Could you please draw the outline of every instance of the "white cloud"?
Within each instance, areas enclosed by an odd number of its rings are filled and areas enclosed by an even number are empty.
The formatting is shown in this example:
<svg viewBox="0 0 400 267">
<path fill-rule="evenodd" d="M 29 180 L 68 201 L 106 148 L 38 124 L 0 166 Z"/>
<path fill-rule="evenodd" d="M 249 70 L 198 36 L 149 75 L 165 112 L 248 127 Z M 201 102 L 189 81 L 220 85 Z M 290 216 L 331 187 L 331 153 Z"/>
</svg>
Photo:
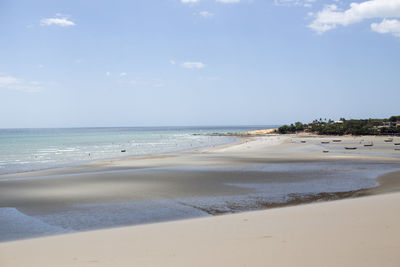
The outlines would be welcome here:
<svg viewBox="0 0 400 267">
<path fill-rule="evenodd" d="M 339 25 L 345 26 L 363 21 L 367 19 L 375 19 L 379 18 L 383 19 L 400 17 L 400 0 L 370 0 L 359 3 L 351 3 L 349 9 L 343 11 L 339 10 L 338 6 L 334 4 L 325 6 L 322 10 L 315 14 L 315 20 L 307 26 L 318 33 L 322 33 L 335 28 Z"/>
<path fill-rule="evenodd" d="M 40 24 L 40 25 L 45 26 L 55 25 L 63 27 L 75 26 L 76 25 L 73 21 L 69 20 L 66 16 L 60 15 L 62 14 L 57 13 L 55 18 L 45 18 L 41 19 Z"/>
<path fill-rule="evenodd" d="M 111 73 L 110 72 L 106 72 L 106 76 L 111 76 Z"/>
<path fill-rule="evenodd" d="M 169 61 L 171 65 L 175 65 L 176 64 L 174 60 L 171 60 Z"/>
<path fill-rule="evenodd" d="M 34 93 L 36 92 L 40 92 L 44 90 L 44 88 L 40 82 L 34 81 L 30 81 L 28 82 L 21 79 L 16 78 L 12 76 L 0 76 L 0 88 L 4 88 L 6 89 L 24 92 Z"/>
<path fill-rule="evenodd" d="M 2 87 L 18 83 L 20 82 L 17 78 L 10 76 L 0 76 L 0 87 Z"/>
<path fill-rule="evenodd" d="M 214 16 L 214 13 L 213 13 L 206 11 L 202 11 L 198 13 L 199 15 L 205 18 L 210 18 Z"/>
<path fill-rule="evenodd" d="M 225 3 L 237 3 L 241 1 L 239 0 L 216 0 L 216 2 Z"/>
<path fill-rule="evenodd" d="M 43 64 L 39 64 L 38 67 L 38 68 L 42 69 L 40 68 L 44 68 L 44 65 Z"/>
<path fill-rule="evenodd" d="M 205 67 L 205 64 L 201 62 L 185 62 L 180 65 L 184 68 L 191 69 L 200 69 Z"/>
<path fill-rule="evenodd" d="M 181 0 L 181 2 L 186 4 L 187 3 L 196 3 L 200 1 L 198 0 Z"/>
<path fill-rule="evenodd" d="M 382 34 L 388 34 L 388 33 L 400 38 L 400 21 L 395 19 L 385 19 L 380 23 L 372 23 L 371 26 L 371 30 Z"/>
<path fill-rule="evenodd" d="M 121 74 L 120 72 L 120 77 L 126 76 L 128 74 L 126 72 L 122 72 Z"/>
</svg>

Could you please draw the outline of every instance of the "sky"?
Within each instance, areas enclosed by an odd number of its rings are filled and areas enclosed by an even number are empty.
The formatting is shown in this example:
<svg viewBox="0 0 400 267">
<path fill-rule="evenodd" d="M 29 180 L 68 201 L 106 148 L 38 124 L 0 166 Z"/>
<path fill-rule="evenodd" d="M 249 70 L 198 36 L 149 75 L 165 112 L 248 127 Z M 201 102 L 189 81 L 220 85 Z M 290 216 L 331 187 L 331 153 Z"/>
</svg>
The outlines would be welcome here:
<svg viewBox="0 0 400 267">
<path fill-rule="evenodd" d="M 0 128 L 136 126 L 239 125 L 276 125 L 297 121 L 308 122 L 318 118 L 381 118 L 400 114 L 400 0 L 369 0 L 365 1 L 317 0 L 83 0 L 54 1 L 0 0 Z"/>
</svg>

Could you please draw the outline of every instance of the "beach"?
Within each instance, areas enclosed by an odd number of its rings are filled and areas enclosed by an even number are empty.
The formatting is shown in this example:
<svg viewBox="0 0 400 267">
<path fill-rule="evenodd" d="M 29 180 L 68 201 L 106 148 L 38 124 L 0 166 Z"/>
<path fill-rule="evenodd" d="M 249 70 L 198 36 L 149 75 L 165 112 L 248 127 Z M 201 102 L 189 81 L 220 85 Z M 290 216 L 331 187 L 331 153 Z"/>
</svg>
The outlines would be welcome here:
<svg viewBox="0 0 400 267">
<path fill-rule="evenodd" d="M 0 234 L 0 267 L 107 266 L 237 266 L 308 267 L 359 266 L 400 267 L 400 74 L 400 0 L 359 0 L 355 1 L 277 0 L 269 1 L 233 0 L 113 1 L 0 1 L 1 35 L 5 41 L 0 42 Z"/>
<path fill-rule="evenodd" d="M 124 266 L 134 263 L 141 266 L 214 265 L 263 266 L 266 261 L 275 266 L 311 266 L 321 266 L 321 261 L 325 259 L 324 266 L 355 265 L 376 266 L 375 256 L 388 266 L 397 266 L 399 262 L 395 240 L 399 237 L 399 217 L 400 151 L 395 150 L 397 139 L 387 142 L 387 137 L 371 136 L 346 136 L 271 135 L 240 137 L 240 143 L 221 146 L 195 149 L 190 151 L 137 158 L 102 160 L 78 166 L 0 176 L 0 202 L 2 213 L 2 242 L 0 246 L 0 262 L 5 266 L 23 266 L 30 261 L 39 266 L 52 266 L 56 260 L 58 266 L 84 266 L 97 263 L 101 266 Z M 48 249 L 45 256 L 41 256 L 37 249 Z M 314 203 L 327 200 L 338 200 L 326 203 Z M 285 206 L 312 203 L 293 207 Z M 23 259 L 15 256 L 24 253 Z M 288 253 L 294 257 L 284 257 Z"/>
<path fill-rule="evenodd" d="M 196 219 L 89 232 L 5 243 L 0 243 L 0 266 L 169 266 L 351 266 L 398 266 L 400 261 L 398 238 L 400 234 L 399 192 L 383 195 L 298 206 L 207 218 Z"/>
</svg>

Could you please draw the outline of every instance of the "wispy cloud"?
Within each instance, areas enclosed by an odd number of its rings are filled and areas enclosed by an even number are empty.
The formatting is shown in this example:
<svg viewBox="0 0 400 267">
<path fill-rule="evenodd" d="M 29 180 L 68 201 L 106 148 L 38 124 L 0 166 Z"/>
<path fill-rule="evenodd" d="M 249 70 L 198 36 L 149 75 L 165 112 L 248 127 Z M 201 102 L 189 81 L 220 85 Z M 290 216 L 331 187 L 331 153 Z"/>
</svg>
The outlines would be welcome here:
<svg viewBox="0 0 400 267">
<path fill-rule="evenodd" d="M 211 18 L 216 14 L 206 11 L 202 11 L 198 13 L 198 14 L 204 18 Z"/>
<path fill-rule="evenodd" d="M 0 76 L 0 86 L 6 86 L 18 83 L 20 82 L 17 78 L 10 76 Z"/>
<path fill-rule="evenodd" d="M 56 16 L 57 17 L 49 18 L 42 18 L 40 21 L 40 25 L 43 26 L 49 26 L 54 25 L 58 26 L 65 27 L 75 26 L 76 24 L 68 18 L 68 16 L 57 13 Z"/>
<path fill-rule="evenodd" d="M 127 73 L 125 72 L 123 72 L 118 75 L 121 77 L 123 77 L 127 75 Z"/>
<path fill-rule="evenodd" d="M 169 61 L 171 65 L 175 65 L 177 63 L 173 60 L 171 60 Z"/>
<path fill-rule="evenodd" d="M 109 76 L 107 77 L 111 76 L 111 73 L 110 72 L 106 72 L 106 76 Z"/>
<path fill-rule="evenodd" d="M 16 91 L 26 92 L 31 93 L 35 93 L 40 92 L 44 90 L 43 83 L 42 83 L 35 81 L 25 81 L 22 79 L 17 78 L 12 76 L 0 76 L 0 88 L 3 88 Z"/>
<path fill-rule="evenodd" d="M 182 67 L 188 69 L 201 69 L 205 67 L 205 64 L 201 62 L 185 62 L 181 64 Z"/>
<path fill-rule="evenodd" d="M 375 23 L 371 24 L 371 29 L 381 33 L 393 33 L 397 31 L 397 20 L 384 20 L 390 18 L 400 18 L 400 0 L 371 0 L 358 3 L 351 3 L 349 8 L 345 10 L 341 10 L 336 4 L 327 5 L 320 11 L 315 14 L 313 22 L 308 27 L 320 34 L 330 30 L 335 29 L 338 25 L 343 26 L 347 26 L 351 24 L 358 23 L 367 19 L 383 19 L 380 24 Z"/>
</svg>

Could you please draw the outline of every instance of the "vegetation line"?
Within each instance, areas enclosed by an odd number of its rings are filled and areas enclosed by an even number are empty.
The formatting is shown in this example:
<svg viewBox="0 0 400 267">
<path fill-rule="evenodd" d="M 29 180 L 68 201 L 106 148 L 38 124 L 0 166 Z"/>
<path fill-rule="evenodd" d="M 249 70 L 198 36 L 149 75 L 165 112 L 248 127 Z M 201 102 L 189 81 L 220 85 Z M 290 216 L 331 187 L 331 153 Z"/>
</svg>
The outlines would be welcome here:
<svg viewBox="0 0 400 267">
<path fill-rule="evenodd" d="M 302 132 L 316 133 L 322 135 L 400 135 L 400 116 L 393 116 L 387 119 L 361 119 L 357 120 L 353 119 L 347 120 L 343 117 L 338 121 L 328 120 L 320 118 L 319 120 L 315 120 L 311 123 L 305 124 L 298 122 L 288 125 L 284 125 L 278 128 L 275 132 L 282 134 L 286 134 Z"/>
</svg>

